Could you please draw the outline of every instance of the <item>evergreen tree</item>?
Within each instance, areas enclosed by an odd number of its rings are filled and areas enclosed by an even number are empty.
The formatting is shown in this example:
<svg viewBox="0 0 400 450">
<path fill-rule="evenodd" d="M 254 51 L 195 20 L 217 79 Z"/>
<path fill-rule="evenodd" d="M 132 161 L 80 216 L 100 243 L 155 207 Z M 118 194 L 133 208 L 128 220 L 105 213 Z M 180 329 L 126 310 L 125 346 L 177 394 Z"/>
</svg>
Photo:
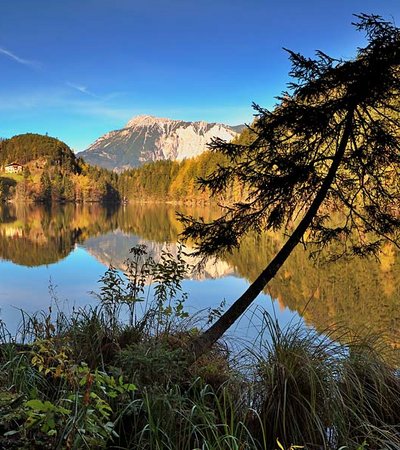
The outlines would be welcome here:
<svg viewBox="0 0 400 450">
<path fill-rule="evenodd" d="M 51 202 L 52 196 L 52 189 L 50 177 L 48 171 L 43 171 L 40 180 L 39 200 L 46 203 Z"/>
<path fill-rule="evenodd" d="M 229 162 L 201 181 L 202 186 L 211 190 L 214 195 L 221 193 L 237 180 L 247 188 L 247 199 L 227 208 L 225 213 L 215 221 L 208 223 L 189 217 L 181 217 L 186 226 L 184 237 L 196 240 L 199 254 L 208 256 L 231 250 L 239 245 L 242 237 L 251 230 L 284 230 L 290 235 L 281 249 L 250 286 L 216 322 L 193 343 L 194 356 L 199 356 L 217 340 L 242 314 L 274 276 L 299 242 L 311 242 L 322 248 L 333 242 L 341 244 L 342 253 L 362 256 L 377 252 L 381 243 L 388 240 L 399 246 L 400 162 L 400 133 L 398 92 L 400 88 L 400 30 L 378 16 L 359 15 L 355 27 L 367 33 L 368 45 L 358 51 L 356 58 L 348 61 L 336 60 L 319 51 L 315 59 L 308 59 L 297 53 L 289 52 L 292 63 L 291 74 L 295 80 L 280 98 L 280 104 L 272 111 L 255 106 L 259 115 L 253 127 L 255 138 L 250 144 L 227 143 L 218 139 L 213 141 L 211 148 L 227 157 Z M 342 219 L 339 224 L 330 219 L 334 211 L 340 211 Z"/>
</svg>

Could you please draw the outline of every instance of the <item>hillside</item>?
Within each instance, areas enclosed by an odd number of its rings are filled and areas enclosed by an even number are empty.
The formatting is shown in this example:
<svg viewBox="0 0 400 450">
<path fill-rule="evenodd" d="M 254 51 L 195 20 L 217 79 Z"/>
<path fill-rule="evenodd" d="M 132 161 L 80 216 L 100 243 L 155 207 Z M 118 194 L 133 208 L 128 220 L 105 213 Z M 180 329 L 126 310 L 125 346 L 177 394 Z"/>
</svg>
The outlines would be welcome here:
<svg viewBox="0 0 400 450">
<path fill-rule="evenodd" d="M 230 141 L 243 129 L 242 125 L 232 127 L 224 124 L 201 122 L 189 122 L 142 115 L 131 119 L 122 129 L 109 132 L 95 141 L 89 148 L 78 155 L 89 163 L 112 170 L 121 171 L 155 161 L 166 160 L 180 161 L 186 158 L 191 158 L 199 155 L 207 149 L 207 144 L 215 137 Z"/>
<path fill-rule="evenodd" d="M 59 166 L 66 170 L 73 171 L 77 171 L 76 157 L 69 147 L 61 141 L 53 137 L 30 133 L 15 136 L 10 139 L 5 139 L 0 141 L 0 167 L 15 162 L 24 165 L 32 161 L 42 160 L 50 166 Z"/>
<path fill-rule="evenodd" d="M 13 200 L 22 201 L 53 202 L 75 202 L 92 201 L 119 200 L 119 195 L 113 186 L 117 182 L 112 173 L 101 169 L 92 167 L 77 158 L 70 148 L 63 142 L 55 138 L 37 134 L 28 133 L 0 141 L 0 201 L 9 201 Z"/>
</svg>

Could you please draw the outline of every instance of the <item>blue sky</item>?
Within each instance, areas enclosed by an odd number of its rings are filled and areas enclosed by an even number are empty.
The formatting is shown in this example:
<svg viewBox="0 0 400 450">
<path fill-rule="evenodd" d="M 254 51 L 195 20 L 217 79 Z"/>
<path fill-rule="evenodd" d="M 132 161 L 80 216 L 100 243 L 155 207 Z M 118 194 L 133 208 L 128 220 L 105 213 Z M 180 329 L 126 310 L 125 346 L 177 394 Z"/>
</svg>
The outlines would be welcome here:
<svg viewBox="0 0 400 450">
<path fill-rule="evenodd" d="M 352 58 L 357 46 L 363 45 L 364 37 L 351 26 L 352 14 L 362 12 L 379 14 L 400 24 L 400 0 L 156 0 L 1 0 L 0 8 L 0 138 L 27 132 L 47 133 L 64 141 L 75 150 L 83 150 L 98 137 L 108 131 L 120 128 L 134 115 L 147 114 L 177 119 L 216 121 L 234 125 L 252 120 L 252 101 L 268 108 L 274 104 L 274 99 L 285 87 L 290 66 L 282 46 L 311 56 L 316 48 L 336 57 Z"/>
</svg>

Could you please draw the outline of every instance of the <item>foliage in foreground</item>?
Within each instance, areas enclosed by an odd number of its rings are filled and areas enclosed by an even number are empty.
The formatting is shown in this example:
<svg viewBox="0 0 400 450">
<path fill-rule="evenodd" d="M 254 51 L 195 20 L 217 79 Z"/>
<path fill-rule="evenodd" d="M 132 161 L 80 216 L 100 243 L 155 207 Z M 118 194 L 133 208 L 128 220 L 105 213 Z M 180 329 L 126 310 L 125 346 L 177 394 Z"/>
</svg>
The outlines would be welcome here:
<svg viewBox="0 0 400 450">
<path fill-rule="evenodd" d="M 17 342 L 3 329 L 0 355 L 0 447 L 54 449 L 108 448 L 173 449 L 295 449 L 294 442 L 303 448 L 396 449 L 400 447 L 399 374 L 367 343 L 353 340 L 346 347 L 333 343 L 330 339 L 295 326 L 283 330 L 266 314 L 259 346 L 244 351 L 240 359 L 231 355 L 225 345 L 219 343 L 193 365 L 188 364 L 189 343 L 198 334 L 194 318 L 188 318 L 184 308 L 185 295 L 181 292 L 181 281 L 187 269 L 179 253 L 176 259 L 166 252 L 158 262 L 147 256 L 145 247 L 140 246 L 132 250 L 125 277 L 111 267 L 102 278 L 97 308 L 76 311 L 69 317 L 59 312 L 55 315 L 50 312 L 24 318 Z"/>
</svg>

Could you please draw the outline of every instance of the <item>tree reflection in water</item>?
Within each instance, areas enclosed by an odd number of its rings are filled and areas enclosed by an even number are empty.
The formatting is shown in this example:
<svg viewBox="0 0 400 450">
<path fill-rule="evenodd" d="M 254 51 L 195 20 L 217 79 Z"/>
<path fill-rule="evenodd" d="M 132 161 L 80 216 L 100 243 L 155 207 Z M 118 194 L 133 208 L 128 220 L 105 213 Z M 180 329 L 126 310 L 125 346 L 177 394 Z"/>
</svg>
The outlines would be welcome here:
<svg viewBox="0 0 400 450">
<path fill-rule="evenodd" d="M 77 244 L 82 246 L 104 264 L 112 263 L 122 269 L 130 247 L 139 242 L 148 244 L 155 256 L 167 242 L 174 248 L 182 228 L 175 215 L 175 210 L 209 219 L 218 216 L 218 210 L 214 208 L 176 206 L 161 204 L 131 204 L 118 207 L 106 207 L 99 204 L 70 204 L 49 206 L 28 204 L 0 205 L 0 257 L 15 264 L 30 267 L 53 264 L 67 257 Z M 388 243 L 379 260 L 367 259 L 340 260 L 334 263 L 327 263 L 322 260 L 315 262 L 310 260 L 306 251 L 298 248 L 285 264 L 282 270 L 269 285 L 268 293 L 282 305 L 302 315 L 307 323 L 322 331 L 329 326 L 337 328 L 336 336 L 340 337 L 344 329 L 350 329 L 363 335 L 370 333 L 384 335 L 387 342 L 393 347 L 400 348 L 400 253 Z M 260 271 L 264 263 L 282 243 L 282 237 L 276 235 L 260 236 L 255 235 L 246 237 L 240 249 L 217 263 L 207 265 L 205 277 L 221 277 L 234 274 L 249 281 L 253 280 Z"/>
</svg>

